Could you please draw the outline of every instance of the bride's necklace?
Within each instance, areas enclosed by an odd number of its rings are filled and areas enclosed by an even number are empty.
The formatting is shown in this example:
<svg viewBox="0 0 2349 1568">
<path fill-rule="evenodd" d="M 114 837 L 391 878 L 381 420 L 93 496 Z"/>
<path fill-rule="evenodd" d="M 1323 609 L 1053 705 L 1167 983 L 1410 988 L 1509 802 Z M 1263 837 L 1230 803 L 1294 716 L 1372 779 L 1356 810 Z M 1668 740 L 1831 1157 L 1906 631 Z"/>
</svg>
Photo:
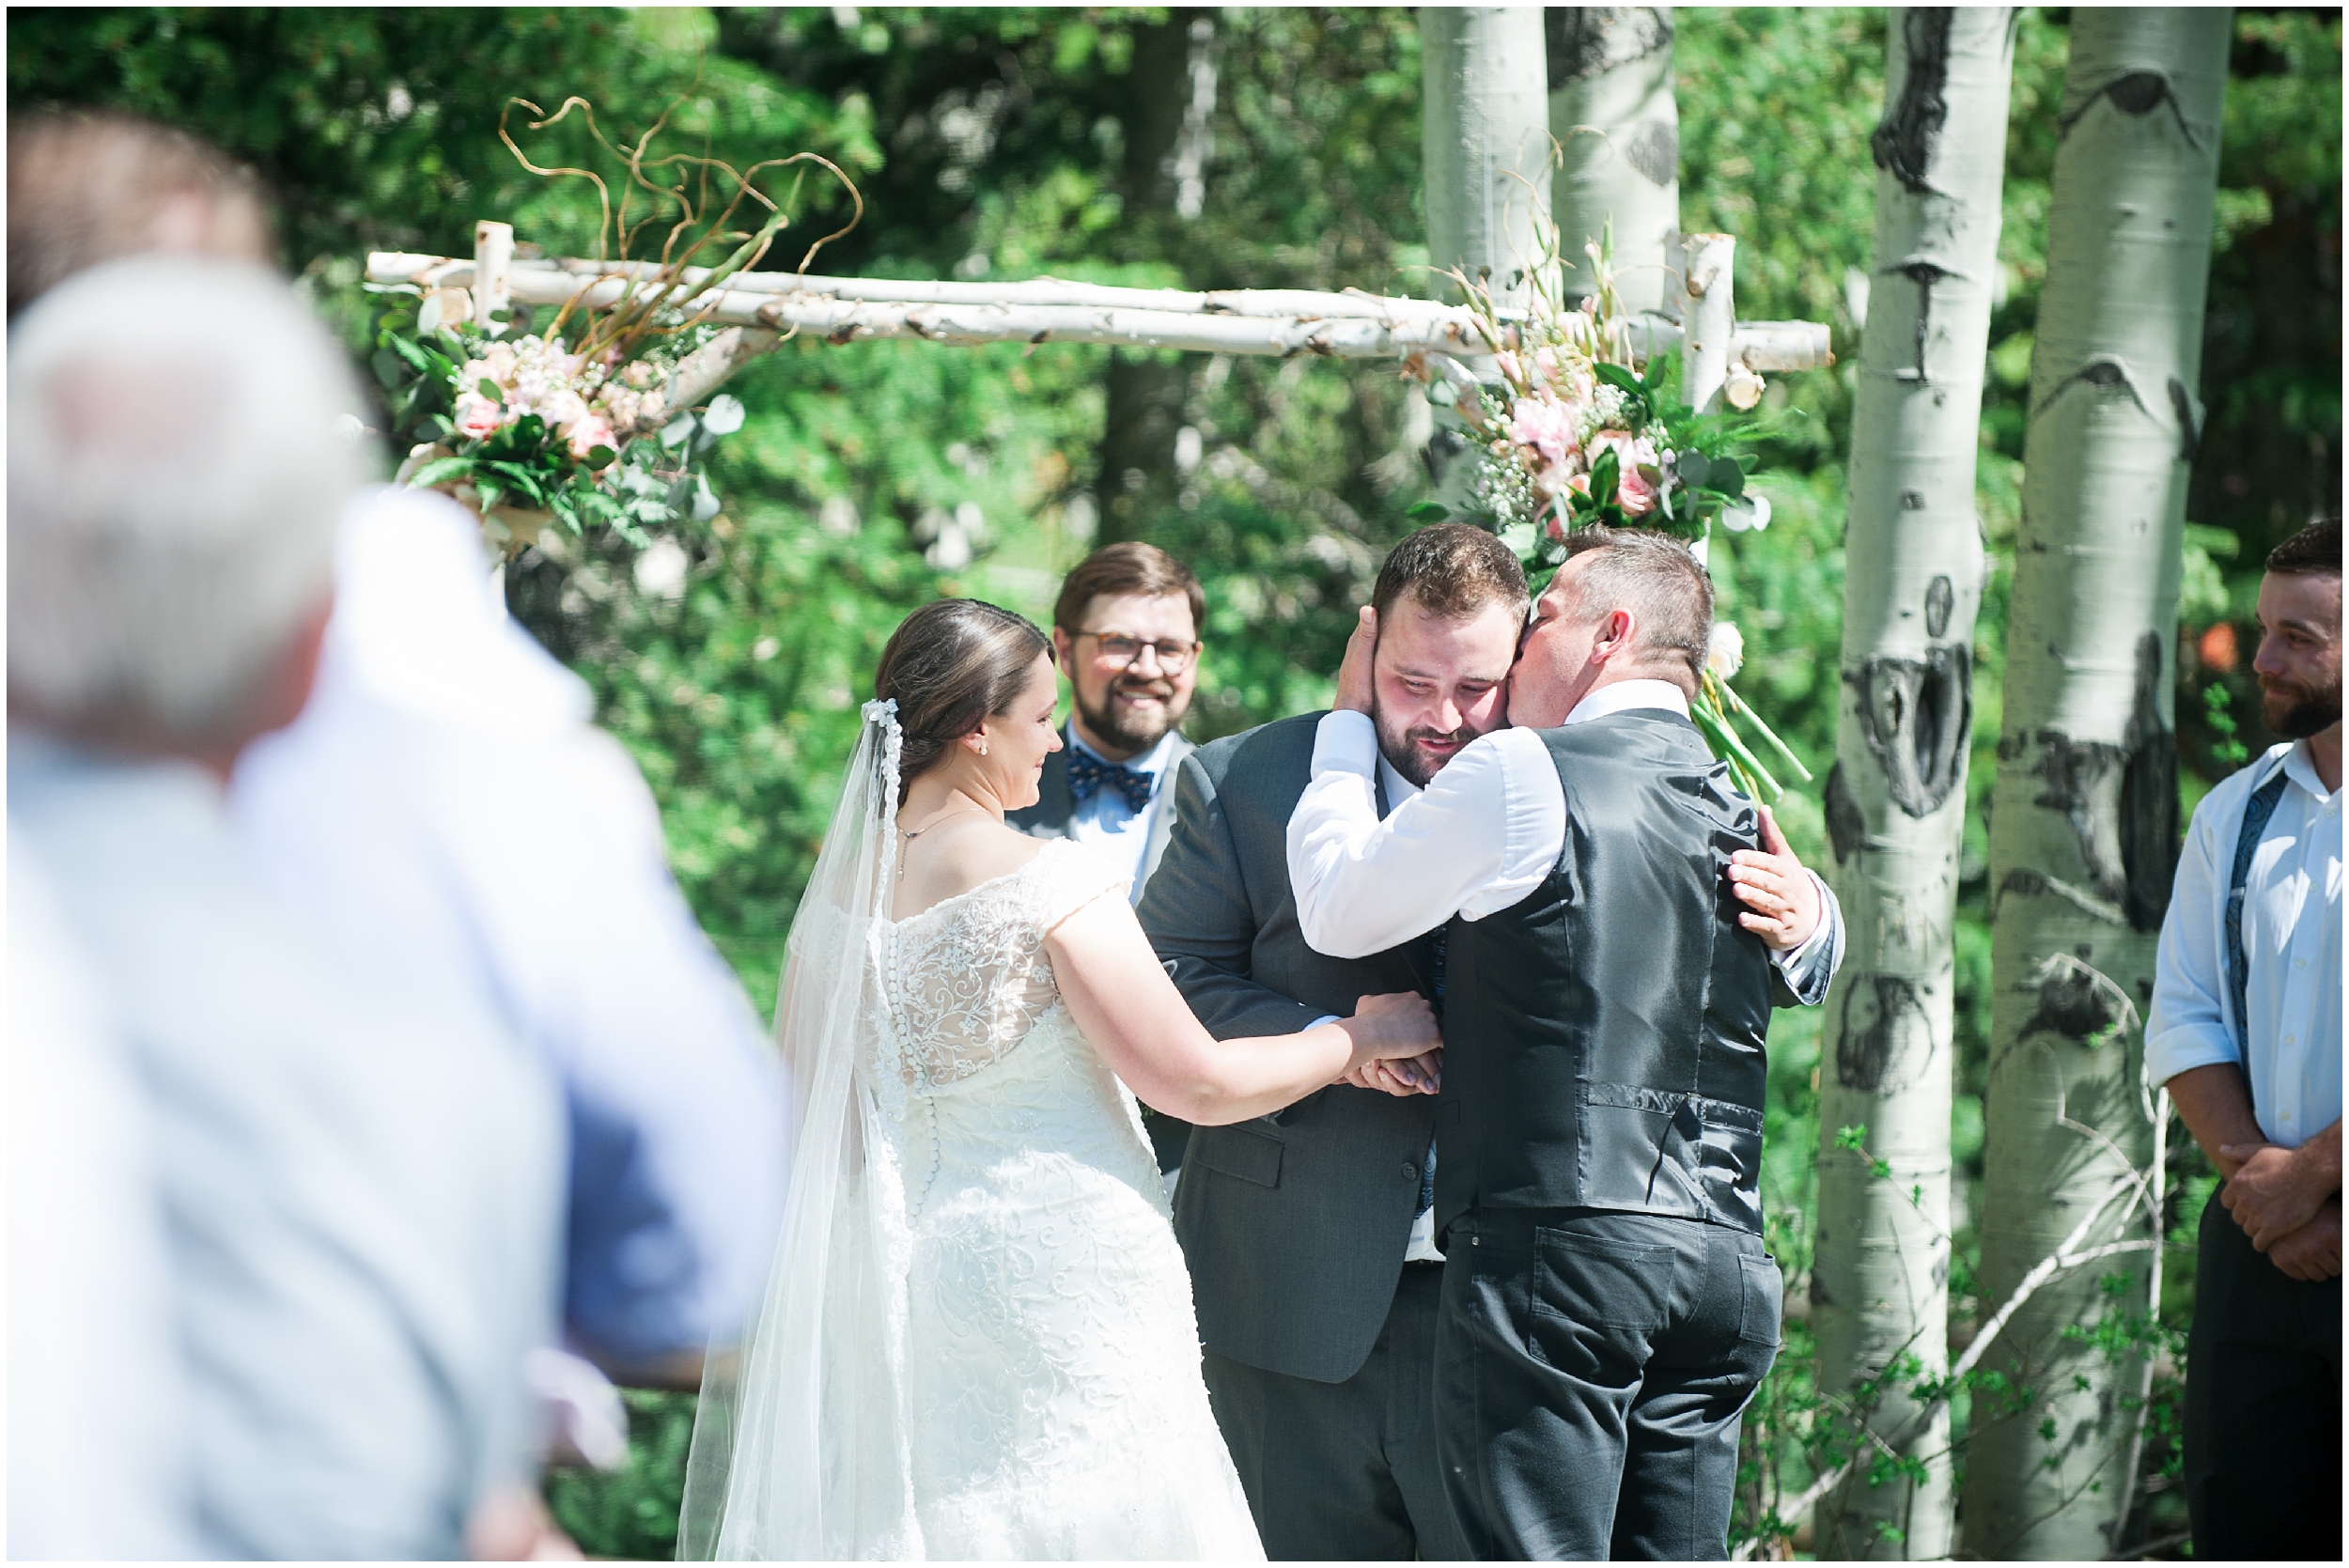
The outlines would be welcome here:
<svg viewBox="0 0 2349 1568">
<path fill-rule="evenodd" d="M 911 841 L 941 823 L 958 815 L 986 812 L 985 806 L 970 805 L 941 813 L 926 821 L 921 828 L 913 830 L 899 829 L 910 848 Z M 905 876 L 908 857 L 900 853 L 896 879 L 901 882 Z"/>
</svg>

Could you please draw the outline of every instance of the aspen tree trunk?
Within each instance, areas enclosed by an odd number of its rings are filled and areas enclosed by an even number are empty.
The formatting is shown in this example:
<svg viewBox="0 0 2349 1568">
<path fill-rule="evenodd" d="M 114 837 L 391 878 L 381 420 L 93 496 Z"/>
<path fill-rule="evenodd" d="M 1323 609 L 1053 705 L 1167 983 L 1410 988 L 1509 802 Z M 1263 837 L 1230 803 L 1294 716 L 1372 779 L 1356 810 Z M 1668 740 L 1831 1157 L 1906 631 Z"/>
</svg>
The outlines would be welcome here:
<svg viewBox="0 0 2349 1568">
<path fill-rule="evenodd" d="M 1540 8 L 1422 8 L 1423 94 L 1423 171 L 1431 263 L 1441 272 L 1458 267 L 1471 278 L 1489 268 L 1494 296 L 1505 303 L 1522 290 L 1524 270 L 1535 259 L 1537 230 L 1549 212 L 1549 147 L 1542 14 Z"/>
<path fill-rule="evenodd" d="M 1593 288 L 1583 246 L 1598 240 L 1611 220 L 1616 290 L 1630 312 L 1666 310 L 1679 299 L 1679 285 L 1666 268 L 1666 239 L 1678 228 L 1678 132 L 1672 54 L 1671 7 L 1609 8 L 1547 8 L 1544 14 L 1549 85 L 1549 128 L 1561 149 L 1562 165 L 1553 179 L 1552 199 L 1560 230 L 1569 295 L 1588 293 Z"/>
<path fill-rule="evenodd" d="M 1193 155 L 1211 117 L 1214 99 L 1213 11 L 1176 8 L 1162 22 L 1136 28 L 1122 178 L 1124 227 L 1141 254 L 1165 257 L 1174 249 L 1175 230 L 1199 215 L 1204 189 L 1204 159 Z M 1105 422 L 1097 482 L 1101 543 L 1139 537 L 1152 517 L 1174 505 L 1179 486 L 1174 453 L 1190 390 L 1193 361 L 1187 355 L 1112 350 L 1105 380 Z M 1206 103 L 1198 103 L 1201 72 L 1205 71 Z"/>
<path fill-rule="evenodd" d="M 1540 227 L 1549 216 L 1550 175 L 1543 14 L 1541 8 L 1423 8 L 1418 12 L 1422 30 L 1423 200 L 1429 226 L 1429 297 L 1457 301 L 1460 290 L 1440 275 L 1456 268 L 1471 280 L 1486 272 L 1495 300 L 1506 303 L 1523 298 L 1528 270 L 1537 256 Z M 1467 440 L 1449 418 L 1440 423 L 1423 455 L 1439 498 L 1457 515 L 1469 511 Z"/>
<path fill-rule="evenodd" d="M 1829 998 L 1822 1048 L 1818 1223 L 1812 1287 L 1821 1390 L 1844 1398 L 1909 1356 L 1930 1375 L 1946 1371 L 1952 1072 L 1953 911 L 1966 807 L 1972 645 L 1985 563 L 1974 502 L 1982 385 L 1997 260 L 2012 59 L 2013 8 L 1893 8 L 1889 16 L 1885 110 L 1872 144 L 1877 169 L 1873 292 L 1862 337 L 1849 471 L 1839 759 L 1825 787 L 1834 884 L 1850 926 L 1846 960 Z M 1895 1452 L 1927 1466 L 1927 1480 L 1894 1475 L 1870 1486 L 1864 1464 L 1817 1505 L 1815 1538 L 1821 1559 L 1936 1560 L 1950 1555 L 1954 1526 L 1947 1404 L 1921 1407 L 1896 1382 L 1861 1418 Z M 1840 1128 L 1865 1126 L 1867 1156 L 1838 1146 Z"/>
<path fill-rule="evenodd" d="M 2158 1241 L 2135 1191 L 2155 1141 L 2141 1069 L 2141 1025 L 2179 839 L 2172 665 L 2185 492 L 2201 421 L 2197 387 L 2232 12 L 2225 8 L 2075 9 L 2052 192 L 2047 273 L 2037 329 L 1991 842 L 1995 991 L 1980 1298 L 1999 1301 L 2103 1200 L 2119 1195 L 2083 1244 Z M 2092 1267 L 2061 1273 L 2010 1319 L 1982 1366 L 2030 1390 L 2029 1406 L 2003 1420 L 1990 1392 L 1976 1393 L 1964 1501 L 1967 1556 L 2093 1559 L 2117 1549 L 2141 1358 L 2111 1361 L 2095 1343 L 2063 1337 L 2120 1312 L 2144 1314 L 2149 1258 L 2139 1250 L 2113 1261 L 2110 1290 Z"/>
</svg>

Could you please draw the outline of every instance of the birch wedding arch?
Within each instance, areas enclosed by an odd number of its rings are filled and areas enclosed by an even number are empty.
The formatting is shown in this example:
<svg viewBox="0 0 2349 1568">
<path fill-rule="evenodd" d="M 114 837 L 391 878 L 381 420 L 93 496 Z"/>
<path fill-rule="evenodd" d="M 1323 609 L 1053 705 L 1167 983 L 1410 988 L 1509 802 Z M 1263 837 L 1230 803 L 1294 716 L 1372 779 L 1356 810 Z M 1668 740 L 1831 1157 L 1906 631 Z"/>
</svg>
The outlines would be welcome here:
<svg viewBox="0 0 2349 1568">
<path fill-rule="evenodd" d="M 1767 526 L 1768 502 L 1748 488 L 1764 375 L 1831 365 L 1827 325 L 1735 319 L 1731 236 L 1676 235 L 1666 258 L 1678 287 L 1660 311 L 1628 312 L 1613 289 L 1604 245 L 1579 270 L 1596 292 L 1566 298 L 1556 225 L 1539 225 L 1542 254 L 1528 259 L 1511 303 L 1497 299 L 1488 275 L 1450 274 L 1465 303 L 1345 291 L 1136 289 L 1052 279 L 988 283 L 832 277 L 806 271 L 825 245 L 855 226 L 863 201 L 843 170 L 807 151 L 738 170 L 714 158 L 651 151 L 661 122 L 629 144 L 614 144 L 576 97 L 550 115 L 519 99 L 532 132 L 550 130 L 576 112 L 595 143 L 626 171 L 616 182 L 583 167 L 533 163 L 503 122 L 499 135 L 532 174 L 591 180 L 601 210 L 597 257 L 542 258 L 496 220 L 477 223 L 472 257 L 371 253 L 366 286 L 395 302 L 381 318 L 373 362 L 397 439 L 411 443 L 398 481 L 445 490 L 482 517 L 486 538 L 510 555 L 554 525 L 575 534 L 607 527 L 641 545 L 648 532 L 717 514 L 705 459 L 720 439 L 742 427 L 742 403 L 718 390 L 740 365 L 803 333 L 835 345 L 885 337 L 950 345 L 1070 343 L 1272 357 L 1388 358 L 1427 387 L 1470 477 L 1411 514 L 1423 522 L 1455 515 L 1494 530 L 1533 570 L 1556 565 L 1565 532 L 1597 523 L 1662 528 L 1704 551 L 1716 520 L 1732 533 Z M 1749 729 L 1806 783 L 1809 771 L 1731 689 L 1744 640 L 1728 622 L 1718 627 L 1695 715 L 1710 744 L 1755 799 L 1776 800 L 1782 786 L 1737 730 Z M 840 182 L 854 205 L 848 224 L 809 244 L 796 272 L 759 272 L 810 172 Z"/>
</svg>

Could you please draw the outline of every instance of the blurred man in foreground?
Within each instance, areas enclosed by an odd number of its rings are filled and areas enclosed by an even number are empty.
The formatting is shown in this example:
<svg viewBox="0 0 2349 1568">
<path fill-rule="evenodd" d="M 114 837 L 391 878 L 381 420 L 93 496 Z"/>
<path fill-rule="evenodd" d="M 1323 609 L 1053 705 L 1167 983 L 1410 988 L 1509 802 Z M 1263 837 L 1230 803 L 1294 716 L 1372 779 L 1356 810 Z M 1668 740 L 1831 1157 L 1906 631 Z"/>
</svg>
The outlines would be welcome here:
<svg viewBox="0 0 2349 1568">
<path fill-rule="evenodd" d="M 228 798 L 238 831 L 264 876 L 382 984 L 429 1005 L 487 1012 L 538 1051 L 562 1079 L 571 1150 L 563 1301 L 568 1342 L 621 1380 L 694 1388 L 705 1345 L 733 1337 L 756 1301 L 787 1166 L 785 1089 L 740 988 L 699 930 L 666 868 L 657 809 L 632 762 L 589 721 L 587 689 L 506 618 L 469 513 L 431 492 L 372 488 L 352 496 L 334 542 L 336 594 L 313 700 L 298 722 L 241 757 Z M 115 254 L 153 249 L 272 260 L 267 226 L 250 175 L 194 137 L 123 115 L 46 115 L 10 128 L 10 303 Z"/>
<path fill-rule="evenodd" d="M 563 1135 L 559 1106 L 544 1068 L 486 1016 L 414 1005 L 355 973 L 249 874 L 227 824 L 222 792 L 240 752 L 302 710 L 329 614 L 334 521 L 358 486 L 366 454 L 332 423 L 358 406 L 343 355 L 282 284 L 250 265 L 181 258 L 118 262 L 64 283 L 12 322 L 8 359 L 8 810 L 19 846 L 55 892 L 58 929 L 75 946 L 143 1094 L 186 1418 L 178 1455 L 196 1551 L 229 1558 L 413 1558 L 456 1556 L 476 1508 L 526 1480 L 537 1438 L 521 1363 L 552 1332 Z M 11 1534 L 55 1500 L 11 1491 Z M 114 1347 L 67 1344 L 51 1350 L 107 1372 Z"/>
</svg>

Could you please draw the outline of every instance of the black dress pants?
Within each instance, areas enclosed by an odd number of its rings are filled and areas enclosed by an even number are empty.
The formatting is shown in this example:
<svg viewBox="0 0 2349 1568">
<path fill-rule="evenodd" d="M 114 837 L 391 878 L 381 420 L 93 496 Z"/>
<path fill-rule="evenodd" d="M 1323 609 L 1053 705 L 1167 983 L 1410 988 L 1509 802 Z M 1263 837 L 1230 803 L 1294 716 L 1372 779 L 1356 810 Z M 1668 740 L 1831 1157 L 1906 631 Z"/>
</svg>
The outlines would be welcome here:
<svg viewBox="0 0 2349 1568">
<path fill-rule="evenodd" d="M 1274 1560 L 1457 1559 L 1463 1557 L 1438 1472 L 1430 1401 L 1440 1269 L 1406 1264 L 1383 1328 L 1361 1370 L 1335 1385 L 1273 1373 L 1207 1351 L 1204 1369 L 1216 1418 L 1234 1459 L 1268 1556 Z"/>
<path fill-rule="evenodd" d="M 2341 1486 L 2341 1281 L 2310 1282 L 2292 1280 L 2262 1254 L 2215 1197 L 2205 1207 L 2199 1232 L 2194 1317 L 2189 1330 L 2183 1474 L 2197 1560 L 2340 1560 Z"/>
<path fill-rule="evenodd" d="M 1456 1220 L 1446 1234 L 1442 1307 L 1438 1328 L 1436 1406 L 1439 1457 L 1467 1552 L 1479 1560 L 1724 1560 L 1743 1412 L 1776 1357 L 1783 1283 L 1758 1236 L 1700 1221 L 1590 1210 L 1485 1210 Z"/>
</svg>

